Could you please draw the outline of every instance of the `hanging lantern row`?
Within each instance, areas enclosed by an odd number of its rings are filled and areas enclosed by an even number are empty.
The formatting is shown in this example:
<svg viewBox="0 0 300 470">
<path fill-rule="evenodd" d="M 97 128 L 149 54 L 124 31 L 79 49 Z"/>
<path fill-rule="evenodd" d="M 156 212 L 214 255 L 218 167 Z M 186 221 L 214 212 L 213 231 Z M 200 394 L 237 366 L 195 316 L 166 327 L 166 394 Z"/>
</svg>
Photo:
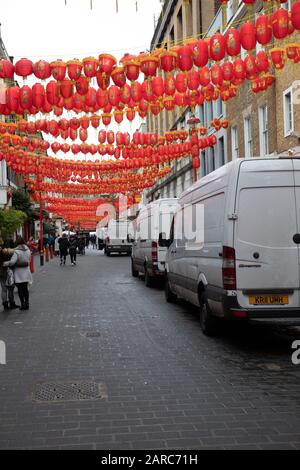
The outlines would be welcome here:
<svg viewBox="0 0 300 470">
<path fill-rule="evenodd" d="M 189 39 L 184 46 L 172 46 L 169 50 L 158 49 L 150 53 L 142 53 L 137 56 L 126 54 L 120 61 L 122 67 L 117 67 L 117 61 L 115 57 L 109 54 L 100 54 L 98 58 L 88 57 L 80 61 L 76 59 L 66 62 L 59 60 L 49 63 L 43 60 L 34 63 L 26 58 L 19 59 L 15 65 L 5 59 L 0 62 L 0 77 L 5 79 L 12 78 L 16 75 L 25 78 L 32 75 L 41 80 L 45 80 L 51 77 L 55 80 L 62 82 L 67 78 L 72 81 L 81 80 L 85 88 L 84 78 L 89 79 L 96 77 L 101 82 L 112 78 L 118 86 L 123 87 L 127 80 L 136 82 L 141 72 L 147 78 L 156 76 L 159 70 L 169 73 L 175 70 L 188 71 L 195 67 L 205 67 L 209 61 L 221 62 L 226 56 L 233 57 L 238 56 L 241 52 L 241 48 L 247 51 L 253 51 L 258 43 L 264 46 L 272 42 L 274 38 L 281 40 L 290 35 L 296 30 L 300 31 L 300 0 L 297 0 L 292 6 L 290 11 L 283 8 L 276 9 L 270 17 L 265 14 L 259 16 L 255 22 L 247 21 L 243 23 L 239 29 L 231 28 L 224 34 L 216 33 L 209 38 L 197 40 Z M 244 3 L 255 3 L 250 1 Z"/>
<path fill-rule="evenodd" d="M 0 148 L 0 160 L 6 160 L 7 164 L 18 173 L 27 174 L 38 174 L 55 179 L 64 179 L 68 180 L 73 174 L 78 174 L 80 177 L 91 176 L 96 173 L 100 175 L 120 173 L 120 171 L 125 170 L 138 169 L 158 165 L 176 159 L 186 158 L 191 154 L 192 144 L 190 141 L 185 143 L 177 144 L 159 145 L 155 150 L 152 146 L 138 147 L 126 147 L 120 148 L 111 146 L 114 150 L 114 156 L 118 161 L 83 161 L 65 160 L 37 154 L 11 147 L 1 139 Z M 216 137 L 213 135 L 208 137 L 199 139 L 199 148 L 203 149 L 216 144 Z M 119 160 L 122 155 L 123 159 Z"/>
<path fill-rule="evenodd" d="M 41 84 L 34 85 L 32 89 L 28 86 L 8 88 L 6 92 L 6 104 L 0 104 L 0 113 L 7 115 L 12 114 L 18 115 L 43 113 L 47 114 L 54 110 L 55 116 L 61 116 L 64 109 L 68 111 L 94 113 L 93 117 L 86 116 L 80 119 L 73 118 L 69 125 L 75 130 L 82 126 L 87 129 L 90 124 L 95 128 L 99 127 L 101 121 L 105 126 L 109 126 L 114 118 L 115 122 L 120 124 L 125 116 L 128 121 L 132 122 L 138 114 L 144 119 L 149 112 L 156 117 L 163 110 L 172 111 L 177 107 L 189 106 L 193 108 L 198 105 L 220 98 L 225 101 L 236 96 L 237 89 L 246 79 L 251 81 L 269 74 L 270 67 L 272 63 L 276 69 L 283 68 L 288 58 L 297 64 L 300 59 L 300 46 L 296 44 L 290 44 L 283 48 L 275 48 L 270 51 L 270 57 L 265 51 L 260 51 L 256 57 L 249 55 L 243 59 L 237 58 L 233 62 L 227 61 L 222 64 L 216 64 L 209 68 L 205 66 L 199 71 L 193 70 L 186 73 L 180 72 L 175 75 L 168 75 L 165 79 L 158 77 L 147 80 L 142 84 L 135 82 L 130 86 L 126 84 L 126 99 L 124 95 L 124 88 L 120 89 L 115 85 L 106 90 L 90 88 L 84 97 L 77 93 L 69 98 L 65 99 L 54 91 L 52 85 L 59 89 L 59 85 L 50 82 L 47 86 L 52 91 L 46 92 Z M 46 132 L 44 120 L 40 119 L 41 130 Z M 99 110 L 103 111 L 101 117 L 96 114 Z"/>
</svg>

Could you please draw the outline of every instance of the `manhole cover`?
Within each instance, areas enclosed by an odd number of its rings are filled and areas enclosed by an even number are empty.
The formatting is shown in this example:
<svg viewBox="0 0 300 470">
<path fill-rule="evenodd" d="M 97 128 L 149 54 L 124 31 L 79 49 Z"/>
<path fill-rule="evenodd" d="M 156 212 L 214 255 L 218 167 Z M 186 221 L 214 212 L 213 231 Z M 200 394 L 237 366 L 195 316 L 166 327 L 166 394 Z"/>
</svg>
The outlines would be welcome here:
<svg viewBox="0 0 300 470">
<path fill-rule="evenodd" d="M 72 401 L 95 400 L 103 399 L 107 397 L 106 387 L 103 383 L 87 382 L 73 382 L 71 383 L 41 383 L 35 384 L 32 388 L 30 395 L 31 400 L 37 402 L 59 402 Z"/>
</svg>

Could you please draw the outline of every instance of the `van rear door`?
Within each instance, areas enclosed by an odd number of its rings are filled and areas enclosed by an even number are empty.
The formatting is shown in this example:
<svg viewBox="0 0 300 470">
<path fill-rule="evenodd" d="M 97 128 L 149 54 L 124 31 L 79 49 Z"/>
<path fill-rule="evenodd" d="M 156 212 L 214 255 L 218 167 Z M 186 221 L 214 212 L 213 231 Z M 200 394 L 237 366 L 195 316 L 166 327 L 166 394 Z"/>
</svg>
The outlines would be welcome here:
<svg viewBox="0 0 300 470">
<path fill-rule="evenodd" d="M 242 308 L 265 309 L 299 308 L 299 249 L 293 239 L 298 230 L 296 204 L 296 196 L 293 164 L 291 160 L 273 160 L 260 160 L 246 161 L 241 163 L 236 200 L 236 212 L 238 217 L 235 223 L 234 247 L 236 252 L 236 270 L 238 303 Z M 300 202 L 300 183 L 299 185 L 299 204 Z"/>
</svg>

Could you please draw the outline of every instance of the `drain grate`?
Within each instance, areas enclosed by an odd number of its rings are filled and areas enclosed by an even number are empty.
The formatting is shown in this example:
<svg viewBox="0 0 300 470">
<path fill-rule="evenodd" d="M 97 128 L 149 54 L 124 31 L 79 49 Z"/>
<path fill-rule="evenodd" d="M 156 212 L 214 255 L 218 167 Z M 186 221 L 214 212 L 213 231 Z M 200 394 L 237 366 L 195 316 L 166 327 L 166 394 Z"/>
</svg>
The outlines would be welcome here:
<svg viewBox="0 0 300 470">
<path fill-rule="evenodd" d="M 31 400 L 37 402 L 58 402 L 73 401 L 96 400 L 107 398 L 106 386 L 102 383 L 88 382 L 73 382 L 71 383 L 38 383 L 33 386 L 30 395 Z"/>
<path fill-rule="evenodd" d="M 101 335 L 102 334 L 98 331 L 88 330 L 90 331 L 83 331 L 80 333 L 83 337 L 92 339 L 99 338 Z"/>
</svg>

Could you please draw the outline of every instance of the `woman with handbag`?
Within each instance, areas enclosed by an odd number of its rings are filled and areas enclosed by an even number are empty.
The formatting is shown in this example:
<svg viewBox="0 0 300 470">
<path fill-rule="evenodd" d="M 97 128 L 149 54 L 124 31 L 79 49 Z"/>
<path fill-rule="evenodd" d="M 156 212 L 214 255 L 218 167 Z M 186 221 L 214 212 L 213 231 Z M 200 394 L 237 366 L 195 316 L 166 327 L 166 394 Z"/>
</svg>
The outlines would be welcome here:
<svg viewBox="0 0 300 470">
<path fill-rule="evenodd" d="M 14 280 L 13 276 L 8 279 L 8 268 L 4 267 L 3 264 L 11 259 L 14 253 L 14 250 L 10 248 L 9 241 L 0 246 L 0 276 L 1 294 L 3 306 L 5 311 L 14 309 L 20 307 L 15 304 L 14 295 Z"/>
<path fill-rule="evenodd" d="M 32 277 L 29 266 L 30 266 L 30 259 L 31 253 L 24 240 L 22 237 L 17 237 L 17 246 L 13 255 L 10 261 L 3 263 L 3 266 L 8 267 L 12 267 L 14 272 L 15 283 L 18 290 L 18 294 L 21 302 L 20 310 L 29 310 L 29 293 L 28 286 L 29 282 L 32 282 Z"/>
</svg>

